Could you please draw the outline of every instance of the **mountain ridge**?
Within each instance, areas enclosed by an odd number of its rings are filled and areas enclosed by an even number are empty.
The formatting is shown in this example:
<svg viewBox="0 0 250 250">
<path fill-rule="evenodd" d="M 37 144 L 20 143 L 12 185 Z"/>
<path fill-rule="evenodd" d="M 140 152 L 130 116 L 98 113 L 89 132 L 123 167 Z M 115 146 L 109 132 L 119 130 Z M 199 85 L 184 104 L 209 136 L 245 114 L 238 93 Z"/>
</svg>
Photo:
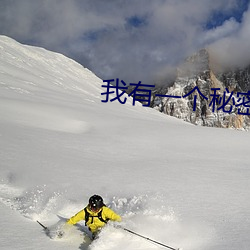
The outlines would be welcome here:
<svg viewBox="0 0 250 250">
<path fill-rule="evenodd" d="M 208 49 L 202 49 L 186 59 L 177 69 L 176 79 L 171 86 L 165 88 L 165 95 L 181 96 L 182 97 L 188 95 L 192 89 L 197 88 L 207 97 L 207 100 L 204 98 L 196 91 L 186 98 L 175 99 L 170 97 L 158 97 L 153 99 L 153 107 L 163 113 L 180 118 L 186 121 L 197 125 L 213 127 L 231 128 L 236 129 L 248 130 L 250 126 L 250 120 L 248 115 L 244 114 L 249 112 L 247 105 L 239 109 L 238 106 L 241 97 L 236 94 L 247 92 L 250 86 L 250 67 L 234 69 L 226 69 L 222 70 L 214 61 Z M 194 101 L 195 95 L 197 95 L 196 104 L 196 108 L 194 108 Z M 217 101 L 214 103 L 215 94 L 219 96 L 216 97 Z M 214 88 L 218 88 L 214 93 Z M 227 101 L 229 97 L 231 98 L 227 103 Z M 216 102 L 220 100 L 220 104 Z"/>
</svg>

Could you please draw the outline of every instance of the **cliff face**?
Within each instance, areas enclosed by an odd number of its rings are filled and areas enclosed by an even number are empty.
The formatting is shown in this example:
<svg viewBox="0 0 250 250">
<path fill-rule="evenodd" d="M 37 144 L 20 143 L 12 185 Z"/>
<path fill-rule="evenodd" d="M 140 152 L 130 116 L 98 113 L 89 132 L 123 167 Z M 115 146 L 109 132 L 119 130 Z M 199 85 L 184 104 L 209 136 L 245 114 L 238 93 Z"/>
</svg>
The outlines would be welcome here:
<svg viewBox="0 0 250 250">
<path fill-rule="evenodd" d="M 250 121 L 248 113 L 250 114 L 250 106 L 247 102 L 250 98 L 250 93 L 244 95 L 239 93 L 247 93 L 250 89 L 250 66 L 244 69 L 236 69 L 223 72 L 216 71 L 211 62 L 209 53 L 207 50 L 203 49 L 186 60 L 177 70 L 177 76 L 172 86 L 166 89 L 164 94 L 169 96 L 167 97 L 156 97 L 153 102 L 153 107 L 166 114 L 180 118 L 188 122 L 198 125 L 214 127 L 232 128 L 237 129 L 243 129 L 248 130 L 250 126 Z M 175 98 L 170 96 L 178 96 L 182 98 Z"/>
</svg>

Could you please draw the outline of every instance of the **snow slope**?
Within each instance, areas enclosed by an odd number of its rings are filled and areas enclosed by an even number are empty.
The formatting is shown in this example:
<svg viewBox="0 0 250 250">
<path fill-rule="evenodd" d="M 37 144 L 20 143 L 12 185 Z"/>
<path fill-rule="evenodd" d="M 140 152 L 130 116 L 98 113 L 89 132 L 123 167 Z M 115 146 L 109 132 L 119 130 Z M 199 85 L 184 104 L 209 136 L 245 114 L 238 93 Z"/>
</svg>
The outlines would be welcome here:
<svg viewBox="0 0 250 250">
<path fill-rule="evenodd" d="M 103 103 L 101 93 L 106 90 L 100 86 L 104 83 L 87 69 L 62 55 L 39 48 L 22 45 L 7 37 L 0 36 L 0 196 L 1 225 L 0 249 L 79 249 L 102 250 L 106 249 L 137 250 L 163 249 L 161 247 L 109 225 L 103 230 L 98 240 L 91 244 L 84 234 L 85 229 L 83 223 L 68 230 L 63 239 L 51 239 L 45 235 L 41 227 L 36 223 L 37 219 L 52 228 L 60 222 L 57 215 L 68 218 L 84 207 L 87 203 L 89 196 L 96 193 L 102 195 L 107 205 L 123 216 L 123 226 L 138 233 L 173 247 L 180 247 L 186 250 L 209 250 L 216 249 L 225 250 L 250 250 L 250 204 L 249 197 L 250 193 L 249 146 L 250 136 L 248 132 L 199 127 L 188 124 L 139 105 L 133 106 L 130 98 L 124 106 L 117 102 Z"/>
</svg>

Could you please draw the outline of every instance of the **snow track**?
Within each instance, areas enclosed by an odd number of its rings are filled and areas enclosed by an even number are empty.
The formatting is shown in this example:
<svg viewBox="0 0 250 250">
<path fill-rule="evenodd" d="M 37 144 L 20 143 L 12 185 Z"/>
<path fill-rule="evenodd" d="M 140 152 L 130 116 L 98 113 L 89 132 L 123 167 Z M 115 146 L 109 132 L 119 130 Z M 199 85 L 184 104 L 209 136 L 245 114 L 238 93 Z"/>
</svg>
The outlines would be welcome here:
<svg viewBox="0 0 250 250">
<path fill-rule="evenodd" d="M 46 186 L 38 187 L 34 188 L 30 190 L 24 190 L 20 188 L 17 188 L 9 184 L 3 183 L 0 186 L 0 201 L 7 206 L 14 210 L 19 212 L 23 216 L 29 219 L 34 220 L 38 218 L 43 219 L 48 219 L 50 215 L 52 215 L 57 210 L 60 205 L 61 194 L 55 192 L 53 193 L 46 192 Z"/>
</svg>

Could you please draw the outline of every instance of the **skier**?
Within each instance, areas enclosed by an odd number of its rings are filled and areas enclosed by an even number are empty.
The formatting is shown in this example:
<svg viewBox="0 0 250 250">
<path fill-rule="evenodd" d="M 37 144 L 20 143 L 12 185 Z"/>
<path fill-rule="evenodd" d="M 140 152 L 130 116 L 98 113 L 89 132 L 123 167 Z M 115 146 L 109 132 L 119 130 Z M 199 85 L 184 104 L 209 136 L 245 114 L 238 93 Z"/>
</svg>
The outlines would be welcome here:
<svg viewBox="0 0 250 250">
<path fill-rule="evenodd" d="M 67 224 L 73 225 L 80 221 L 81 220 L 85 220 L 85 224 L 89 229 L 92 233 L 92 238 L 94 239 L 97 235 L 101 228 L 105 226 L 105 225 L 109 220 L 121 222 L 121 217 L 112 210 L 110 208 L 106 207 L 101 196 L 97 195 L 94 195 L 89 198 L 89 203 L 86 207 L 70 218 L 67 222 Z"/>
</svg>

